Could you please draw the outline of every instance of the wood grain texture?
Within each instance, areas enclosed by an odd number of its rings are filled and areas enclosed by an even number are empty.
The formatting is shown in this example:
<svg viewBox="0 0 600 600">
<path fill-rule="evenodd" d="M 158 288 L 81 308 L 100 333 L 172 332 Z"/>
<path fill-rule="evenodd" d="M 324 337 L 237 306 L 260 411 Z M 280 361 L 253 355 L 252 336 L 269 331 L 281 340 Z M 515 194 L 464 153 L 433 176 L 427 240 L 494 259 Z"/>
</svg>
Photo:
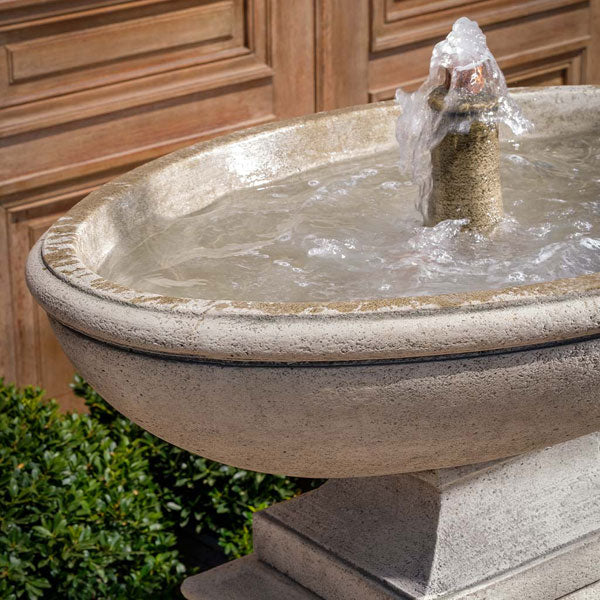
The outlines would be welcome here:
<svg viewBox="0 0 600 600">
<path fill-rule="evenodd" d="M 53 36 L 34 38 L 41 51 L 48 43 L 51 56 L 57 36 L 72 42 L 71 53 L 62 62 L 80 60 L 71 55 L 91 57 L 98 54 L 97 44 L 116 45 L 111 36 L 97 37 L 98 29 L 137 31 L 140 47 L 152 43 L 157 51 L 149 53 L 143 75 L 116 83 L 109 77 L 101 87 L 97 85 L 85 90 L 74 89 L 64 81 L 55 82 L 51 97 L 32 101 L 28 91 L 15 86 L 18 102 L 10 102 L 0 113 L 0 197 L 56 182 L 67 181 L 99 171 L 152 158 L 187 143 L 274 118 L 273 70 L 267 62 L 270 40 L 268 1 L 264 0 L 191 1 L 155 2 L 138 0 L 124 4 L 129 8 L 100 15 L 111 24 L 98 26 L 100 7 L 90 11 L 92 16 L 75 14 L 58 22 L 42 20 L 43 27 L 52 26 Z M 211 61 L 203 62 L 205 47 L 189 48 L 188 30 L 182 31 L 180 17 L 198 12 L 208 21 L 208 28 L 195 34 L 204 36 L 218 24 L 217 32 L 230 32 L 229 38 L 235 41 L 235 55 L 211 52 Z M 187 61 L 163 64 L 161 73 L 156 74 L 152 67 L 162 51 L 154 40 L 159 30 L 168 30 L 176 15 L 178 20 L 176 29 L 165 37 L 168 49 L 184 47 L 186 52 L 195 52 L 191 65 Z M 92 53 L 76 52 L 81 35 L 93 38 Z M 121 76 L 131 65 L 124 66 L 119 59 L 103 67 Z M 134 36 L 127 40 L 120 52 L 128 56 L 133 53 Z M 131 7 L 137 7 L 143 16 L 133 19 Z M 117 123 L 121 134 L 117 138 L 112 133 Z M 19 159 L 24 153 L 33 160 L 25 162 Z M 87 70 L 76 81 L 86 81 Z M 73 69 L 67 69 L 69 77 L 74 77 Z M 90 17 L 87 29 L 81 26 Z M 161 7 L 166 14 L 155 13 Z M 182 35 L 181 45 L 175 40 Z"/>
<path fill-rule="evenodd" d="M 316 51 L 317 71 L 316 92 L 317 96 L 316 105 L 319 111 L 332 109 L 350 105 L 366 103 L 368 99 L 367 83 L 368 79 L 369 0 L 316 0 Z"/>
<path fill-rule="evenodd" d="M 62 72 L 79 70 L 151 53 L 177 49 L 186 46 L 197 46 L 197 54 L 214 53 L 214 45 L 227 41 L 229 46 L 241 45 L 243 32 L 236 26 L 235 9 L 241 2 L 225 1 L 178 10 L 172 10 L 162 15 L 146 17 L 42 37 L 6 45 L 10 67 L 9 79 L 11 83 L 58 74 Z M 75 46 L 79 48 L 78 52 L 71 52 Z"/>
<path fill-rule="evenodd" d="M 278 118 L 304 114 L 315 110 L 315 14 L 313 0 L 104 0 L 88 1 L 0 0 L 0 278 L 0 374 L 21 384 L 39 383 L 68 407 L 75 406 L 67 387 L 73 368 L 61 352 L 45 318 L 28 293 L 24 278 L 25 259 L 33 243 L 54 220 L 95 187 L 136 165 L 193 142 Z"/>
<path fill-rule="evenodd" d="M 600 0 L 591 0 L 590 5 L 590 24 L 592 33 L 587 58 L 587 64 L 586 68 L 587 74 L 586 81 L 592 83 L 600 83 Z"/>
<path fill-rule="evenodd" d="M 521 64 L 513 68 L 507 68 L 505 73 L 509 86 L 539 86 L 562 85 L 577 85 L 587 81 L 585 69 L 587 50 L 584 46 L 571 52 L 555 54 L 528 64 Z"/>
<path fill-rule="evenodd" d="M 0 24 L 5 26 L 28 22 L 34 22 L 41 19 L 55 18 L 55 20 L 62 19 L 72 13 L 79 13 L 97 8 L 111 8 L 116 9 L 123 4 L 123 0 L 0 0 Z M 157 2 L 165 0 L 149 0 Z"/>
<path fill-rule="evenodd" d="M 261 79 L 242 86 L 231 86 L 194 94 L 87 120 L 77 125 L 76 134 L 70 126 L 21 135 L 0 141 L 0 191 L 7 194 L 59 181 L 65 181 L 107 168 L 151 159 L 183 145 L 235 129 L 272 120 L 272 87 L 269 81 Z M 23 155 L 29 156 L 28 162 L 21 159 Z M 120 135 L 114 135 L 117 127 Z"/>
<path fill-rule="evenodd" d="M 0 26 L 0 43 L 6 60 L 0 61 L 0 85 L 2 105 L 8 106 L 95 88 L 183 68 L 212 62 L 221 58 L 251 53 L 252 49 L 245 44 L 247 14 L 243 0 L 196 2 L 189 0 L 177 0 L 150 3 L 144 0 L 120 4 L 120 10 L 97 10 L 66 15 L 63 19 L 46 19 L 25 22 L 10 26 Z"/>
<path fill-rule="evenodd" d="M 545 72 L 552 65 L 564 72 L 561 81 L 565 83 L 581 83 L 594 82 L 588 71 L 587 61 L 593 37 L 599 35 L 591 29 L 590 6 L 586 1 L 574 4 L 568 3 L 560 8 L 539 13 L 529 18 L 512 19 L 484 27 L 489 46 L 510 81 L 514 84 L 519 83 L 519 72 L 523 72 L 524 82 L 529 76 L 536 77 L 536 71 Z M 401 87 L 408 91 L 416 89 L 426 77 L 431 53 L 431 41 L 423 41 L 372 54 L 369 64 L 369 99 L 374 101 L 392 98 L 397 88 Z"/>
<path fill-rule="evenodd" d="M 444 37 L 459 17 L 466 16 L 477 21 L 482 28 L 496 24 L 523 18 L 530 20 L 533 16 L 572 5 L 582 4 L 582 0 L 466 0 L 462 1 L 442 0 L 431 2 L 427 0 L 413 0 L 406 6 L 406 0 L 373 0 L 372 13 L 371 50 L 376 52 L 426 40 L 430 41 Z"/>
<path fill-rule="evenodd" d="M 263 60 L 267 43 L 264 27 L 258 35 L 253 24 L 256 15 L 265 20 L 264 0 L 199 3 L 186 0 L 158 3 L 138 0 L 124 4 L 129 8 L 106 16 L 105 11 L 70 15 L 64 21 L 42 20 L 34 26 L 28 22 L 0 30 L 0 83 L 0 106 L 4 106 L 4 119 L 0 120 L 0 137 L 71 122 L 75 119 L 107 113 L 196 91 L 249 80 L 265 75 L 270 71 Z M 15 80 L 13 57 L 22 56 L 21 73 L 37 72 L 37 76 Z M 205 20 L 209 21 L 203 29 L 197 26 Z M 156 13 L 160 7 L 166 12 Z"/>
<path fill-rule="evenodd" d="M 270 48 L 274 82 L 274 112 L 277 118 L 287 118 L 314 112 L 315 108 L 316 79 L 315 74 L 315 17 L 313 0 L 298 0 L 290 1 L 272 0 L 270 3 L 272 31 Z"/>
<path fill-rule="evenodd" d="M 16 378 L 15 330 L 12 306 L 11 285 L 11 272 L 9 268 L 11 261 L 10 249 L 8 235 L 8 224 L 6 211 L 0 205 L 0 377 L 4 377 L 13 382 Z"/>
</svg>

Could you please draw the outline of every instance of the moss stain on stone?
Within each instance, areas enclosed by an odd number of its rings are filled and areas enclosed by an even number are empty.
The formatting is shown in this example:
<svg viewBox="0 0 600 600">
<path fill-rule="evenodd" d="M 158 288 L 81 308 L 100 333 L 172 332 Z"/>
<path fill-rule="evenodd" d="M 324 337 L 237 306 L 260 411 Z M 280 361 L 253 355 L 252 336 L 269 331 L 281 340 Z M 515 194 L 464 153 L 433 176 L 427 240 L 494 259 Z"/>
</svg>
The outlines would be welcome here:
<svg viewBox="0 0 600 600">
<path fill-rule="evenodd" d="M 133 304 L 137 304 L 137 305 L 150 303 L 158 305 L 179 305 L 186 304 L 191 301 L 189 298 L 179 298 L 171 296 L 137 296 L 128 301 Z"/>
</svg>

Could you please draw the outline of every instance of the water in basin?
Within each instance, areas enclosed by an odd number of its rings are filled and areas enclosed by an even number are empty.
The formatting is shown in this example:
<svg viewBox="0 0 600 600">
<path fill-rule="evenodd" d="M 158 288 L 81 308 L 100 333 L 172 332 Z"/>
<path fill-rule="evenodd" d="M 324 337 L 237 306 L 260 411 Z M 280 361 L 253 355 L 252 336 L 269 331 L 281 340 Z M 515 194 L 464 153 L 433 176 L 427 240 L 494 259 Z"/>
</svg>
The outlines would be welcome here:
<svg viewBox="0 0 600 600">
<path fill-rule="evenodd" d="M 163 229 L 133 248 L 116 247 L 98 271 L 104 277 L 140 291 L 180 297 L 241 300 L 316 301 L 363 299 L 460 292 L 547 281 L 600 271 L 600 130 L 582 136 L 528 139 L 503 143 L 501 165 L 505 218 L 490 236 L 463 230 L 461 221 L 445 221 L 434 227 L 422 227 L 423 218 L 415 206 L 417 189 L 399 173 L 397 150 L 322 167 L 284 180 L 223 196 L 208 206 L 167 223 Z"/>
</svg>

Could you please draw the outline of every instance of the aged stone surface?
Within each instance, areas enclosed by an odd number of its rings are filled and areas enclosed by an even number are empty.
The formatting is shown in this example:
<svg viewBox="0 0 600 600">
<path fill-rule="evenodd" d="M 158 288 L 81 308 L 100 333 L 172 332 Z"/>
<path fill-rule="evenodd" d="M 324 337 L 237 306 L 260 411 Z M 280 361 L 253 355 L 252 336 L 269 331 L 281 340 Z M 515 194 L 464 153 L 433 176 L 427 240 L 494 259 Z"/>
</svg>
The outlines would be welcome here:
<svg viewBox="0 0 600 600">
<path fill-rule="evenodd" d="M 487 230 L 499 222 L 504 214 L 500 178 L 500 151 L 497 125 L 488 125 L 475 121 L 471 126 L 468 134 L 448 133 L 438 145 L 431 151 L 432 165 L 432 190 L 429 208 L 429 224 L 433 225 L 448 219 L 468 219 L 468 229 Z"/>
<path fill-rule="evenodd" d="M 211 459 L 254 470 L 317 477 L 347 477 L 384 474 L 452 466 L 499 458 L 582 435 L 600 428 L 600 339 L 525 351 L 446 359 L 363 365 L 284 366 L 230 365 L 213 364 L 190 358 L 146 354 L 100 342 L 53 322 L 53 327 L 63 347 L 80 372 L 117 409 L 149 431 L 170 442 Z"/>
<path fill-rule="evenodd" d="M 215 568 L 203 574 L 187 578 L 182 586 L 182 593 L 187 600 L 321 600 L 317 596 L 260 561 L 254 556 L 249 556 Z"/>
<path fill-rule="evenodd" d="M 466 228 L 487 231 L 500 221 L 504 213 L 500 174 L 500 151 L 498 125 L 485 123 L 480 120 L 483 111 L 489 112 L 497 109 L 498 99 L 484 92 L 472 94 L 463 90 L 463 95 L 455 98 L 452 107 L 446 107 L 447 90 L 442 86 L 434 90 L 427 99 L 433 111 L 444 112 L 438 127 L 455 129 L 467 119 L 472 120 L 468 133 L 447 133 L 441 141 L 431 152 L 432 174 L 432 188 L 428 206 L 428 224 L 433 226 L 446 219 L 469 219 Z"/>
<path fill-rule="evenodd" d="M 600 581 L 591 585 L 569 594 L 559 600 L 598 600 L 600 597 Z"/>
<path fill-rule="evenodd" d="M 554 447 L 486 465 L 414 474 L 361 479 L 332 480 L 316 491 L 257 514 L 254 525 L 255 551 L 259 558 L 328 600 L 346 600 L 406 598 L 435 598 L 552 600 L 600 579 L 600 434 L 595 433 Z"/>
<path fill-rule="evenodd" d="M 283 574 L 325 600 L 430 600 L 597 600 L 600 569 L 600 434 L 595 433 L 556 446 L 517 457 L 471 466 L 392 476 L 332 480 L 314 492 L 257 513 L 254 520 L 255 556 L 190 579 L 182 588 L 187 600 L 242 599 L 240 581 L 254 582 L 265 598 L 271 598 L 263 588 L 266 581 L 277 590 L 282 579 L 270 583 L 274 573 Z M 266 564 L 275 568 L 267 577 Z"/>
</svg>

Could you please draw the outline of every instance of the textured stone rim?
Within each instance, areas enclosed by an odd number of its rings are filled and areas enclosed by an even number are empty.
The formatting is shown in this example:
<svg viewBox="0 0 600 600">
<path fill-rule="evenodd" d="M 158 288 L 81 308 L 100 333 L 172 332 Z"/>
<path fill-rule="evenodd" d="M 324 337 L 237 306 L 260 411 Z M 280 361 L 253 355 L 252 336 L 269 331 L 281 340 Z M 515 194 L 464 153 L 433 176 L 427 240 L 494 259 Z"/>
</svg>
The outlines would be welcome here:
<svg viewBox="0 0 600 600">
<path fill-rule="evenodd" d="M 306 362 L 392 360 L 402 358 L 478 352 L 544 344 L 600 334 L 600 273 L 539 284 L 457 294 L 339 302 L 240 302 L 178 298 L 140 292 L 101 278 L 85 261 L 87 218 L 98 210 L 141 187 L 146 179 L 188 162 L 221 155 L 246 144 L 266 144 L 276 136 L 319 135 L 334 129 L 337 137 L 351 136 L 359 125 L 376 129 L 390 122 L 397 108 L 390 102 L 333 111 L 255 128 L 183 149 L 136 169 L 93 192 L 54 224 L 32 251 L 28 265 L 28 282 L 34 295 L 50 315 L 71 328 L 106 342 L 148 351 L 227 361 Z M 555 132 L 583 129 L 600 124 L 600 86 L 571 86 L 539 89 L 522 89 L 514 92 L 527 113 L 539 122 L 546 120 Z M 327 161 L 327 148 L 315 152 L 315 164 Z M 311 167 L 299 161 L 294 170 Z"/>
</svg>

